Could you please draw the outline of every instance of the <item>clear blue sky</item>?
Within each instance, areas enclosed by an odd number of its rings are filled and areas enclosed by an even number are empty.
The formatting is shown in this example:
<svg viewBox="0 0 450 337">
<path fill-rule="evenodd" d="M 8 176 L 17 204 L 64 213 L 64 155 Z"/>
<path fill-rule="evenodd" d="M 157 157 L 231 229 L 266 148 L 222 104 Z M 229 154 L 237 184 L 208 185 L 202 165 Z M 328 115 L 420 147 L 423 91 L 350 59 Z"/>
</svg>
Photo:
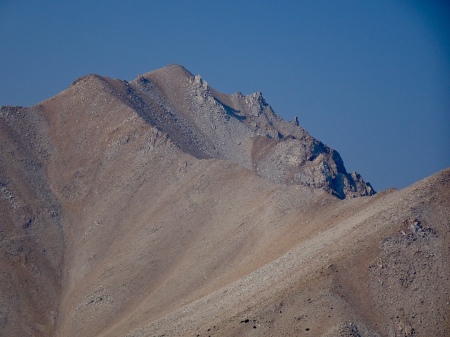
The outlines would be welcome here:
<svg viewBox="0 0 450 337">
<path fill-rule="evenodd" d="M 354 0 L 302 1 L 72 1 L 50 1 L 0 0 L 0 105 L 33 105 L 62 91 L 76 78 L 91 73 L 129 80 L 140 74 L 173 63 L 181 64 L 195 74 L 200 74 L 217 90 L 227 93 L 260 91 L 278 114 L 289 121 L 297 114 L 301 125 L 315 137 L 341 153 L 348 171 L 356 170 L 379 191 L 391 187 L 403 188 L 450 165 L 450 7 L 447 1 Z"/>
</svg>

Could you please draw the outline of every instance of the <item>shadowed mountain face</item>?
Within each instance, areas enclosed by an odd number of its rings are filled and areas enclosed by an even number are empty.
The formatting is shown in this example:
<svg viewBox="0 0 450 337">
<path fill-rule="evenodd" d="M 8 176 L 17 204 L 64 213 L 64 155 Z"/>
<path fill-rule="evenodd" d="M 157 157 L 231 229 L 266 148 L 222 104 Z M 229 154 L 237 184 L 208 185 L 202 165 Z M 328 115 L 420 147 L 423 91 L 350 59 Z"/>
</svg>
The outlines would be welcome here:
<svg viewBox="0 0 450 337">
<path fill-rule="evenodd" d="M 348 174 L 338 153 L 311 137 L 296 121 L 287 123 L 275 114 L 259 92 L 248 96 L 220 94 L 181 66 L 173 65 L 145 74 L 130 82 L 91 75 L 76 80 L 66 91 L 31 108 L 1 107 L 0 112 L 0 336 L 401 336 L 448 336 L 449 322 L 450 173 L 447 169 L 406 189 L 384 191 L 374 195 L 373 189 L 356 173 Z"/>
</svg>

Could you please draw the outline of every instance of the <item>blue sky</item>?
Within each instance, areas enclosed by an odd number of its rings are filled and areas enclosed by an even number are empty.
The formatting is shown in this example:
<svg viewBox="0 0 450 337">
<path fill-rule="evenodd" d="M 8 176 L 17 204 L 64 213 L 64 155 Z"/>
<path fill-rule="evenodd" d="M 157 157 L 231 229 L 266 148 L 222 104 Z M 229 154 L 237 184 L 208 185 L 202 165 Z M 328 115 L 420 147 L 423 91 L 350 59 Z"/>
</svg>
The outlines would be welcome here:
<svg viewBox="0 0 450 337">
<path fill-rule="evenodd" d="M 241 92 L 245 94 L 260 91 L 278 114 L 289 120 L 298 115 L 300 124 L 315 137 L 341 153 L 348 171 L 357 171 L 379 191 L 391 187 L 403 188 L 450 165 L 450 5 L 443 1 L 360 1 L 354 0 L 330 1 L 156 1 L 52 1 L 0 0 L 0 105 L 33 105 L 62 91 L 76 78 L 90 73 L 130 80 L 140 74 L 174 63 L 182 64 L 194 74 L 200 74 L 217 90 L 227 93 Z"/>
</svg>

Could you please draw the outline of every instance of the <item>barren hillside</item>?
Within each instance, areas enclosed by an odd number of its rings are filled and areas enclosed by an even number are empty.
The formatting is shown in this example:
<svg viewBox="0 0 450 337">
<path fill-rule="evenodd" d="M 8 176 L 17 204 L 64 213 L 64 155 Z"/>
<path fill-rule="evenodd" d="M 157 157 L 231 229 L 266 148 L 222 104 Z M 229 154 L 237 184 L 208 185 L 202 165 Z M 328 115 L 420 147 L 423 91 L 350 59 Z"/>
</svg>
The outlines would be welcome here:
<svg viewBox="0 0 450 337">
<path fill-rule="evenodd" d="M 58 95 L 33 107 L 1 107 L 0 112 L 0 261 L 0 336 L 448 336 L 450 332 L 450 187 L 450 168 L 402 190 L 383 191 L 378 193 L 356 173 L 348 173 L 339 154 L 311 136 L 295 122 L 282 121 L 259 93 L 249 95 L 220 93 L 182 67 L 174 64 L 127 82 L 94 75 L 82 77 Z"/>
</svg>

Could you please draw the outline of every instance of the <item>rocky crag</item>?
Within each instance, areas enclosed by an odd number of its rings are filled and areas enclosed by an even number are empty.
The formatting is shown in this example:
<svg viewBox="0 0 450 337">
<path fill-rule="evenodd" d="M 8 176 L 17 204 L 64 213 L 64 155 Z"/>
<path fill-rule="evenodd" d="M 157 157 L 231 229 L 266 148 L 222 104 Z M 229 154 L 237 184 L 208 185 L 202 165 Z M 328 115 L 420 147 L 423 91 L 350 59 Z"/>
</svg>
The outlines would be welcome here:
<svg viewBox="0 0 450 337">
<path fill-rule="evenodd" d="M 166 134 L 181 149 L 199 159 L 212 158 L 229 160 L 254 171 L 258 174 L 274 182 L 286 184 L 299 184 L 315 188 L 322 188 L 340 198 L 370 195 L 375 193 L 374 189 L 355 172 L 348 174 L 339 153 L 315 139 L 295 122 L 286 122 L 275 113 L 260 92 L 245 96 L 238 92 L 232 95 L 227 95 L 214 90 L 199 75 L 194 76 L 183 67 L 178 65 L 172 65 L 145 74 L 130 82 L 111 79 L 93 75 L 78 79 L 69 90 L 80 95 L 96 86 L 100 86 L 131 108 L 148 123 Z"/>
</svg>

